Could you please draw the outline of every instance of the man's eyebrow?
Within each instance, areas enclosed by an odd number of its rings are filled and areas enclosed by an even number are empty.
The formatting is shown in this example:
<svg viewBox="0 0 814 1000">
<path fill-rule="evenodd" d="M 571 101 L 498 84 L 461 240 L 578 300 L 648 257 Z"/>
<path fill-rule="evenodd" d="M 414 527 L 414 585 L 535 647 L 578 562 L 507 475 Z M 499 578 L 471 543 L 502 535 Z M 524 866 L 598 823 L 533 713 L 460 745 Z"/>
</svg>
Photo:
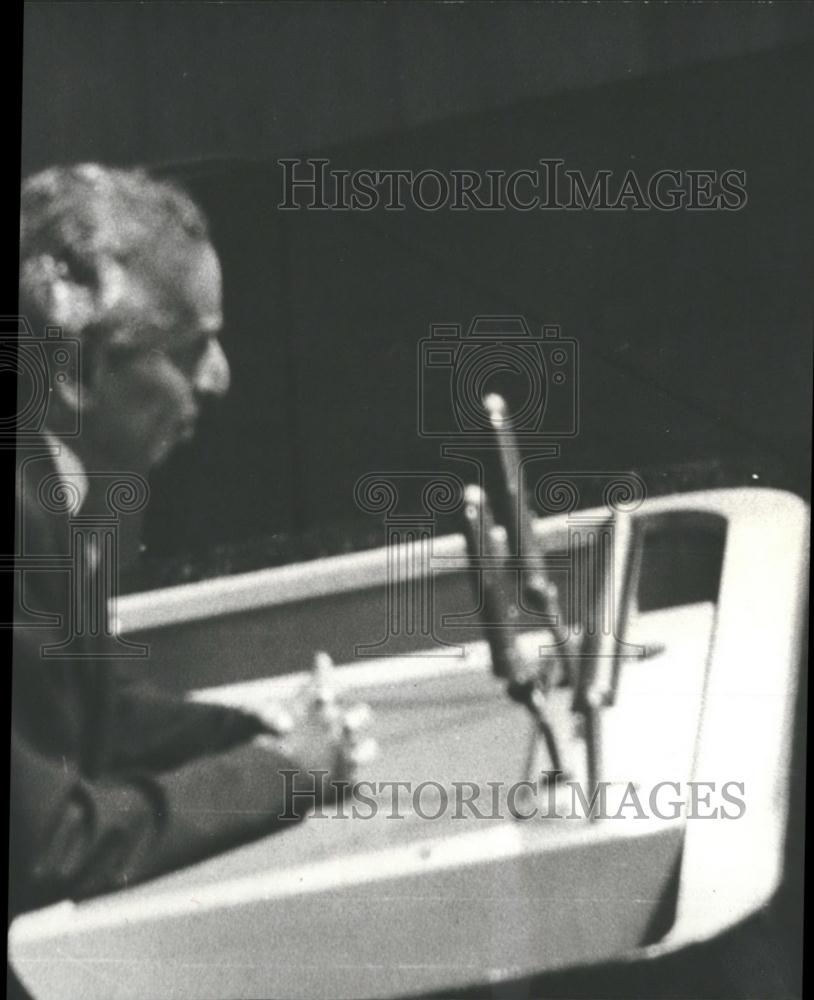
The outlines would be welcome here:
<svg viewBox="0 0 814 1000">
<path fill-rule="evenodd" d="M 211 337 L 219 337 L 223 332 L 223 316 L 211 316 L 206 319 L 202 320 L 198 327 L 198 334 L 202 336 Z"/>
<path fill-rule="evenodd" d="M 217 313 L 202 317 L 199 325 L 199 329 L 202 333 L 213 334 L 217 334 L 221 332 L 223 327 L 223 318 L 221 314 Z"/>
</svg>

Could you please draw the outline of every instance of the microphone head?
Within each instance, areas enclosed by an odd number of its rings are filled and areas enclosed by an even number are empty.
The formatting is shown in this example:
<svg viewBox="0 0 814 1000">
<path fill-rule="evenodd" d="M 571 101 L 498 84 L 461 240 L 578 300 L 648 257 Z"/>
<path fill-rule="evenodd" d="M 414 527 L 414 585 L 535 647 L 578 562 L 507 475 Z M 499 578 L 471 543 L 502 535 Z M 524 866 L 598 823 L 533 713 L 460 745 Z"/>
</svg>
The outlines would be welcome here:
<svg viewBox="0 0 814 1000">
<path fill-rule="evenodd" d="M 483 400 L 483 405 L 494 428 L 498 430 L 503 429 L 507 421 L 507 406 L 503 397 L 496 393 L 488 393 Z"/>
<path fill-rule="evenodd" d="M 479 485 L 473 484 L 469 484 L 465 487 L 463 495 L 465 507 L 465 511 L 468 516 L 483 509 L 485 495 L 483 490 Z"/>
<path fill-rule="evenodd" d="M 505 527 L 500 524 L 494 524 L 491 527 L 487 537 L 487 545 L 489 550 L 489 554 L 500 560 L 508 560 L 510 556 L 509 536 Z"/>
</svg>

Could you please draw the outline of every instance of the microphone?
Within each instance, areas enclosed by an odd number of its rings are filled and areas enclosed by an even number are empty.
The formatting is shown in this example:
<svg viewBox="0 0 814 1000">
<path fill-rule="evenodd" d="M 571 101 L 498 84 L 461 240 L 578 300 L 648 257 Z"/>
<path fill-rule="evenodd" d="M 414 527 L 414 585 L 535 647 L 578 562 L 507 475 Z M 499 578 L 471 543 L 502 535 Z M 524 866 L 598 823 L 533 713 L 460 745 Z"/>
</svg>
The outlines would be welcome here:
<svg viewBox="0 0 814 1000">
<path fill-rule="evenodd" d="M 515 653 L 507 628 L 511 619 L 516 617 L 517 613 L 507 596 L 505 586 L 505 566 L 509 553 L 505 529 L 496 525 L 488 499 L 484 491 L 478 485 L 468 485 L 464 492 L 464 528 L 470 565 L 478 569 L 483 588 L 480 593 L 484 632 L 489 645 L 493 671 L 498 678 L 509 681 L 515 676 Z"/>
<path fill-rule="evenodd" d="M 586 631 L 575 682 L 572 711 L 581 717 L 586 755 L 587 782 L 591 795 L 602 776 L 602 710 L 615 703 L 621 668 L 620 635 L 628 616 L 635 588 L 637 557 L 641 553 L 630 513 L 616 513 L 605 525 L 612 541 L 609 547 L 602 543 L 603 532 L 595 543 L 593 566 L 598 576 L 593 609 L 589 617 L 594 629 Z"/>
<path fill-rule="evenodd" d="M 516 605 L 508 598 L 505 585 L 507 576 L 506 569 L 510 557 L 506 530 L 495 524 L 491 508 L 485 493 L 478 485 L 468 485 L 464 492 L 464 528 L 470 565 L 477 570 L 482 581 L 480 596 L 484 630 L 490 651 L 493 671 L 496 677 L 506 682 L 506 691 L 512 699 L 524 705 L 532 714 L 539 734 L 544 740 L 554 772 L 562 773 L 561 755 L 548 715 L 546 702 L 544 673 L 541 662 L 523 656 L 515 640 L 517 613 Z"/>
<path fill-rule="evenodd" d="M 506 501 L 506 519 L 510 550 L 519 556 L 521 567 L 518 579 L 518 600 L 522 607 L 541 618 L 540 625 L 552 630 L 557 644 L 565 643 L 567 635 L 559 605 L 558 589 L 546 574 L 542 551 L 536 540 L 534 522 L 521 481 L 521 457 L 515 433 L 508 415 L 505 400 L 495 392 L 484 397 L 483 404 L 493 430 L 499 454 L 503 488 Z"/>
</svg>

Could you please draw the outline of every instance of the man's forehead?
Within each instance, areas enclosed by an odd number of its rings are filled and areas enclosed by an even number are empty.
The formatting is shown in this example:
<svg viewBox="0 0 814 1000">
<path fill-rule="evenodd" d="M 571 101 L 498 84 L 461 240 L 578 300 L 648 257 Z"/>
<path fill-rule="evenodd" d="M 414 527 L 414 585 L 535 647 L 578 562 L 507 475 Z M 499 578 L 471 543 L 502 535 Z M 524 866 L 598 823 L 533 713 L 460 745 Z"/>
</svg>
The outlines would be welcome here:
<svg viewBox="0 0 814 1000">
<path fill-rule="evenodd" d="M 204 245 L 182 259 L 177 259 L 168 267 L 146 266 L 129 268 L 123 276 L 121 307 L 139 327 L 176 333 L 217 333 L 222 327 L 221 271 L 217 257 L 211 247 Z"/>
</svg>

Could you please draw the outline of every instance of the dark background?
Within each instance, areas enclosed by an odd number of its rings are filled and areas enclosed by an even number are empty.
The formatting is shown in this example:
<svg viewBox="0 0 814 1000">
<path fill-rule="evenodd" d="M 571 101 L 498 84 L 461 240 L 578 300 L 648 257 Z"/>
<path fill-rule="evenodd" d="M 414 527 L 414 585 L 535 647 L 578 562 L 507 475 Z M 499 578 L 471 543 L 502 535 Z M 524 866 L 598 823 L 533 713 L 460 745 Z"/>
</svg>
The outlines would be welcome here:
<svg viewBox="0 0 814 1000">
<path fill-rule="evenodd" d="M 22 173 L 58 162 L 145 163 L 185 180 L 207 208 L 226 273 L 227 350 L 233 367 L 233 392 L 209 416 L 198 439 L 154 477 L 143 582 L 152 583 L 383 542 L 381 525 L 353 505 L 352 484 L 368 471 L 441 468 L 436 447 L 416 435 L 417 345 L 435 321 L 467 324 L 476 313 L 523 313 L 532 325 L 555 322 L 581 345 L 581 433 L 563 446 L 560 469 L 641 469 L 651 491 L 728 481 L 774 483 L 808 495 L 810 471 L 812 268 L 812 84 L 814 7 L 804 4 L 269 4 L 27 4 L 23 69 Z M 282 213 L 278 156 L 329 155 L 335 167 L 507 169 L 533 167 L 540 156 L 558 156 L 590 175 L 599 170 L 744 169 L 749 202 L 741 212 L 611 213 Z M 506 987 L 501 996 L 782 997 L 800 996 L 804 690 L 792 782 L 796 802 L 784 888 L 776 905 L 726 936 L 662 962 L 584 970 Z"/>
<path fill-rule="evenodd" d="M 22 157 L 24 173 L 53 162 L 93 158 L 124 163 L 167 161 L 207 155 L 282 156 L 488 109 L 500 109 L 520 102 L 774 48 L 813 36 L 814 20 L 808 5 L 790 1 L 770 4 L 562 4 L 304 3 L 300 2 L 30 3 L 25 6 Z M 803 95 L 788 95 L 803 113 Z"/>
</svg>

